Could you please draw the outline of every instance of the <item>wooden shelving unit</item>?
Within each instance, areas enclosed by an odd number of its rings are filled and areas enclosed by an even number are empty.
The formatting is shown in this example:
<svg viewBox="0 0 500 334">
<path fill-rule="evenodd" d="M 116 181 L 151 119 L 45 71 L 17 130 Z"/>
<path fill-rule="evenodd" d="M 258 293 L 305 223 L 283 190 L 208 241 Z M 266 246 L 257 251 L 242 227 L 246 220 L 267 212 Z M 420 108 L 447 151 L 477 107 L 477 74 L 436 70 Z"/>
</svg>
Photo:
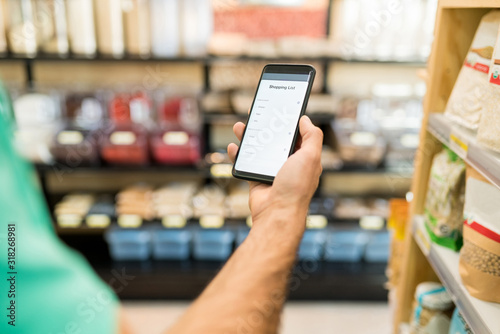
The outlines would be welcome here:
<svg viewBox="0 0 500 334">
<path fill-rule="evenodd" d="M 398 333 L 400 324 L 409 321 L 416 286 L 421 282 L 429 280 L 440 280 L 447 287 L 459 309 L 471 326 L 474 333 L 500 333 L 500 305 L 480 301 L 470 296 L 461 283 L 458 273 L 458 254 L 433 244 L 426 238 L 427 234 L 421 227 L 421 217 L 423 213 L 429 175 L 433 156 L 444 142 L 446 144 L 496 185 L 500 185 L 500 158 L 477 147 L 472 134 L 443 120 L 442 114 L 478 25 L 483 15 L 493 8 L 500 8 L 500 1 L 484 0 L 471 1 L 461 0 L 439 0 L 435 29 L 435 38 L 428 64 L 427 91 L 424 101 L 424 114 L 420 137 L 420 144 L 415 161 L 415 171 L 412 186 L 414 197 L 410 209 L 410 215 L 406 234 L 401 277 L 397 289 L 396 312 L 394 320 L 394 333 Z"/>
</svg>

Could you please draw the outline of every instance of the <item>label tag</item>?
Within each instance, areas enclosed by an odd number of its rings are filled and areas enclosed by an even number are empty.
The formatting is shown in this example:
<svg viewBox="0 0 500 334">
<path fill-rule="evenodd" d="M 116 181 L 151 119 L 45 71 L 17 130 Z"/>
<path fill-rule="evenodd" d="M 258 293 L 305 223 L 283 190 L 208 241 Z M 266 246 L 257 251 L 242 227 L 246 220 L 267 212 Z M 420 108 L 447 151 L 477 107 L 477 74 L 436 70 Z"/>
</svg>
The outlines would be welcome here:
<svg viewBox="0 0 500 334">
<path fill-rule="evenodd" d="M 224 224 L 224 217 L 220 215 L 204 215 L 200 217 L 199 221 L 200 225 L 204 228 L 221 228 Z"/>
<path fill-rule="evenodd" d="M 57 216 L 57 222 L 60 227 L 69 228 L 75 228 L 80 226 L 81 224 L 82 218 L 80 215 L 76 214 L 61 214 Z"/>
<path fill-rule="evenodd" d="M 115 145 L 129 145 L 134 144 L 136 140 L 136 136 L 133 132 L 127 131 L 116 131 L 111 134 L 110 138 L 110 142 Z"/>
<path fill-rule="evenodd" d="M 359 224 L 362 229 L 369 230 L 381 230 L 384 226 L 384 222 L 385 224 L 384 218 L 383 218 L 379 216 L 362 216 L 360 219 Z"/>
<path fill-rule="evenodd" d="M 94 214 L 87 216 L 86 223 L 89 227 L 96 228 L 104 228 L 109 226 L 111 221 L 109 216 L 108 216 L 104 214 Z"/>
<path fill-rule="evenodd" d="M 251 228 L 253 225 L 253 220 L 251 215 L 247 217 L 246 220 L 246 225 Z"/>
<path fill-rule="evenodd" d="M 466 159 L 466 157 L 468 150 L 468 143 L 464 140 L 458 137 L 459 136 L 451 132 L 450 137 L 450 148 L 458 154 L 462 159 Z"/>
<path fill-rule="evenodd" d="M 183 145 L 187 144 L 189 140 L 189 136 L 186 132 L 182 131 L 169 131 L 164 134 L 162 138 L 164 143 L 167 145 Z"/>
<path fill-rule="evenodd" d="M 418 224 L 416 227 L 415 235 L 415 239 L 419 245 L 424 255 L 428 256 L 430 251 L 431 246 L 431 242 L 430 238 L 422 223 L 422 224 Z"/>
<path fill-rule="evenodd" d="M 167 228 L 181 228 L 185 227 L 186 223 L 186 218 L 181 215 L 167 215 L 162 218 L 162 225 Z"/>
<path fill-rule="evenodd" d="M 76 145 L 82 143 L 84 139 L 84 137 L 82 133 L 78 131 L 61 131 L 57 136 L 57 140 L 60 144 L 67 145 Z"/>
<path fill-rule="evenodd" d="M 210 167 L 210 174 L 214 177 L 222 178 L 231 177 L 232 175 L 232 169 L 233 165 L 231 164 L 226 164 L 220 163 L 222 164 L 215 164 Z"/>
<path fill-rule="evenodd" d="M 118 217 L 118 224 L 120 227 L 127 228 L 136 228 L 141 226 L 142 224 L 142 219 L 143 218 L 138 215 L 127 214 L 123 214 L 119 216 Z"/>
<path fill-rule="evenodd" d="M 323 215 L 308 215 L 306 219 L 306 227 L 310 229 L 319 229 L 324 228 L 326 227 L 328 222 L 327 218 Z"/>
</svg>

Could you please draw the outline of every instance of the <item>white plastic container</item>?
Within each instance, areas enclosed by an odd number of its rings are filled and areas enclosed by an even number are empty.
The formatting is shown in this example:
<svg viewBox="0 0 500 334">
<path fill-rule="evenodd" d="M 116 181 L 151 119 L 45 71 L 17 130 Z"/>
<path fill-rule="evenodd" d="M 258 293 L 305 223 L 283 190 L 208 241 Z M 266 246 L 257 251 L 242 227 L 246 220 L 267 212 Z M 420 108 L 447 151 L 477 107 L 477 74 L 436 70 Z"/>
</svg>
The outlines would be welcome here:
<svg viewBox="0 0 500 334">
<path fill-rule="evenodd" d="M 93 0 L 72 0 L 66 2 L 68 9 L 68 29 L 70 45 L 70 48 L 73 53 L 80 56 L 93 57 L 96 52 L 96 39 L 94 19 L 94 15 Z"/>
<path fill-rule="evenodd" d="M 34 2 L 31 0 L 7 0 L 6 18 L 8 21 L 7 35 L 8 35 L 9 46 L 12 53 L 33 57 L 37 54 L 37 38 L 34 13 Z"/>
<path fill-rule="evenodd" d="M 181 3 L 181 18 L 182 30 L 181 28 L 183 49 L 184 55 L 193 57 L 206 55 L 207 50 L 207 46 L 213 31 L 213 14 L 211 1 L 203 0 L 183 0 Z"/>
<path fill-rule="evenodd" d="M 180 51 L 180 31 L 179 8 L 180 0 L 150 0 L 151 16 L 150 23 L 151 21 L 152 50 L 152 54 L 157 57 L 175 57 L 179 55 Z"/>
<path fill-rule="evenodd" d="M 102 54 L 119 58 L 123 56 L 125 48 L 124 43 L 123 14 L 121 0 L 94 0 L 97 31 L 97 39 L 98 51 Z"/>
<path fill-rule="evenodd" d="M 125 42 L 127 52 L 132 55 L 137 55 L 145 58 L 150 56 L 151 52 L 150 6 L 150 0 L 122 0 L 122 8 L 124 12 Z"/>
<path fill-rule="evenodd" d="M 38 42 L 42 51 L 51 54 L 57 54 L 63 56 L 67 55 L 69 50 L 66 15 L 66 7 L 65 2 L 58 0 L 37 0 L 36 5 L 37 19 L 37 23 L 36 25 Z"/>
</svg>

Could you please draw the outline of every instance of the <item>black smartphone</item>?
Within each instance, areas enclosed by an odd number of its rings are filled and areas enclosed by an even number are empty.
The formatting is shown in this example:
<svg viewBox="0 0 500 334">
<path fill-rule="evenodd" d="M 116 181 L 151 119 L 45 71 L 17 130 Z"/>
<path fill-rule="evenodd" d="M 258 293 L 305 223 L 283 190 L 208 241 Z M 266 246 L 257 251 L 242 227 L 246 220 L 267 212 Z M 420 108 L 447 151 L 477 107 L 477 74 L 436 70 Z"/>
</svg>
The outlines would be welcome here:
<svg viewBox="0 0 500 334">
<path fill-rule="evenodd" d="M 234 177 L 242 179 L 267 183 L 272 183 L 278 172 L 288 158 L 293 153 L 299 130 L 298 125 L 301 116 L 305 113 L 309 96 L 316 72 L 313 66 L 308 65 L 286 64 L 269 64 L 264 67 L 251 108 L 232 172 Z"/>
</svg>

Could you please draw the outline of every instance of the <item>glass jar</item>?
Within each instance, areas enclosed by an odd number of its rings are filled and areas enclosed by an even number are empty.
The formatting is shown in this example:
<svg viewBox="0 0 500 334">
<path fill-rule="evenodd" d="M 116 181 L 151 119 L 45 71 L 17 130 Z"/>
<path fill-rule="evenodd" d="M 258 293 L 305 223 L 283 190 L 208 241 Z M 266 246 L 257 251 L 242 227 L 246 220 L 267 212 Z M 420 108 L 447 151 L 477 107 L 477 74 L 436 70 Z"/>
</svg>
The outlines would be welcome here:
<svg viewBox="0 0 500 334">
<path fill-rule="evenodd" d="M 180 47 L 180 33 L 179 10 L 179 0 L 150 0 L 151 16 L 150 20 L 151 24 L 152 44 L 152 54 L 157 57 L 175 57 L 179 55 Z"/>
<path fill-rule="evenodd" d="M 44 52 L 50 54 L 57 54 L 63 56 L 67 55 L 69 50 L 66 16 L 66 9 L 65 2 L 56 0 L 37 0 L 36 5 L 36 24 L 40 49 Z"/>
<path fill-rule="evenodd" d="M 68 15 L 68 31 L 71 51 L 76 55 L 88 57 L 93 57 L 96 52 L 96 36 L 94 22 L 94 15 L 93 0 L 72 0 L 66 2 Z"/>
<path fill-rule="evenodd" d="M 124 14 L 125 40 L 126 49 L 129 54 L 139 56 L 143 58 L 149 57 L 151 53 L 151 41 L 150 18 L 150 9 L 149 0 L 122 0 Z"/>
<path fill-rule="evenodd" d="M 158 163 L 182 165 L 196 164 L 201 159 L 201 131 L 199 123 L 199 111 L 197 101 L 194 97 L 174 97 L 167 100 L 158 111 L 158 121 L 159 125 L 153 132 L 150 137 L 151 150 L 154 158 Z"/>
<path fill-rule="evenodd" d="M 184 55 L 193 57 L 206 55 L 207 46 L 213 31 L 213 14 L 211 1 L 201 0 L 184 0 L 181 2 L 182 40 Z"/>
<path fill-rule="evenodd" d="M 148 97 L 142 93 L 131 94 L 125 93 L 115 95 L 109 106 L 109 110 L 110 124 L 105 131 L 100 142 L 101 158 L 109 164 L 130 165 L 147 165 L 149 161 L 148 128 L 150 117 L 151 103 Z"/>
<path fill-rule="evenodd" d="M 31 57 L 35 56 L 37 52 L 37 34 L 35 24 L 35 8 L 33 0 L 7 0 L 7 6 L 6 13 L 8 13 L 8 30 L 7 35 L 11 52 L 15 54 Z"/>
<path fill-rule="evenodd" d="M 97 37 L 98 51 L 102 54 L 119 58 L 123 56 L 124 52 L 124 42 L 123 19 L 121 0 L 100 0 L 95 2 L 95 8 L 97 31 Z"/>
<path fill-rule="evenodd" d="M 0 55 L 3 55 L 7 53 L 8 49 L 7 45 L 6 30 L 6 21 L 5 19 L 8 8 L 7 4 L 3 1 L 0 1 Z"/>
<path fill-rule="evenodd" d="M 102 100 L 93 94 L 89 93 L 74 93 L 67 95 L 65 101 L 65 105 L 66 117 L 60 130 L 56 133 L 51 148 L 51 152 L 57 162 L 72 168 L 81 166 L 96 165 L 99 163 L 99 159 L 98 138 L 99 134 L 98 129 L 101 124 L 104 110 Z"/>
</svg>

